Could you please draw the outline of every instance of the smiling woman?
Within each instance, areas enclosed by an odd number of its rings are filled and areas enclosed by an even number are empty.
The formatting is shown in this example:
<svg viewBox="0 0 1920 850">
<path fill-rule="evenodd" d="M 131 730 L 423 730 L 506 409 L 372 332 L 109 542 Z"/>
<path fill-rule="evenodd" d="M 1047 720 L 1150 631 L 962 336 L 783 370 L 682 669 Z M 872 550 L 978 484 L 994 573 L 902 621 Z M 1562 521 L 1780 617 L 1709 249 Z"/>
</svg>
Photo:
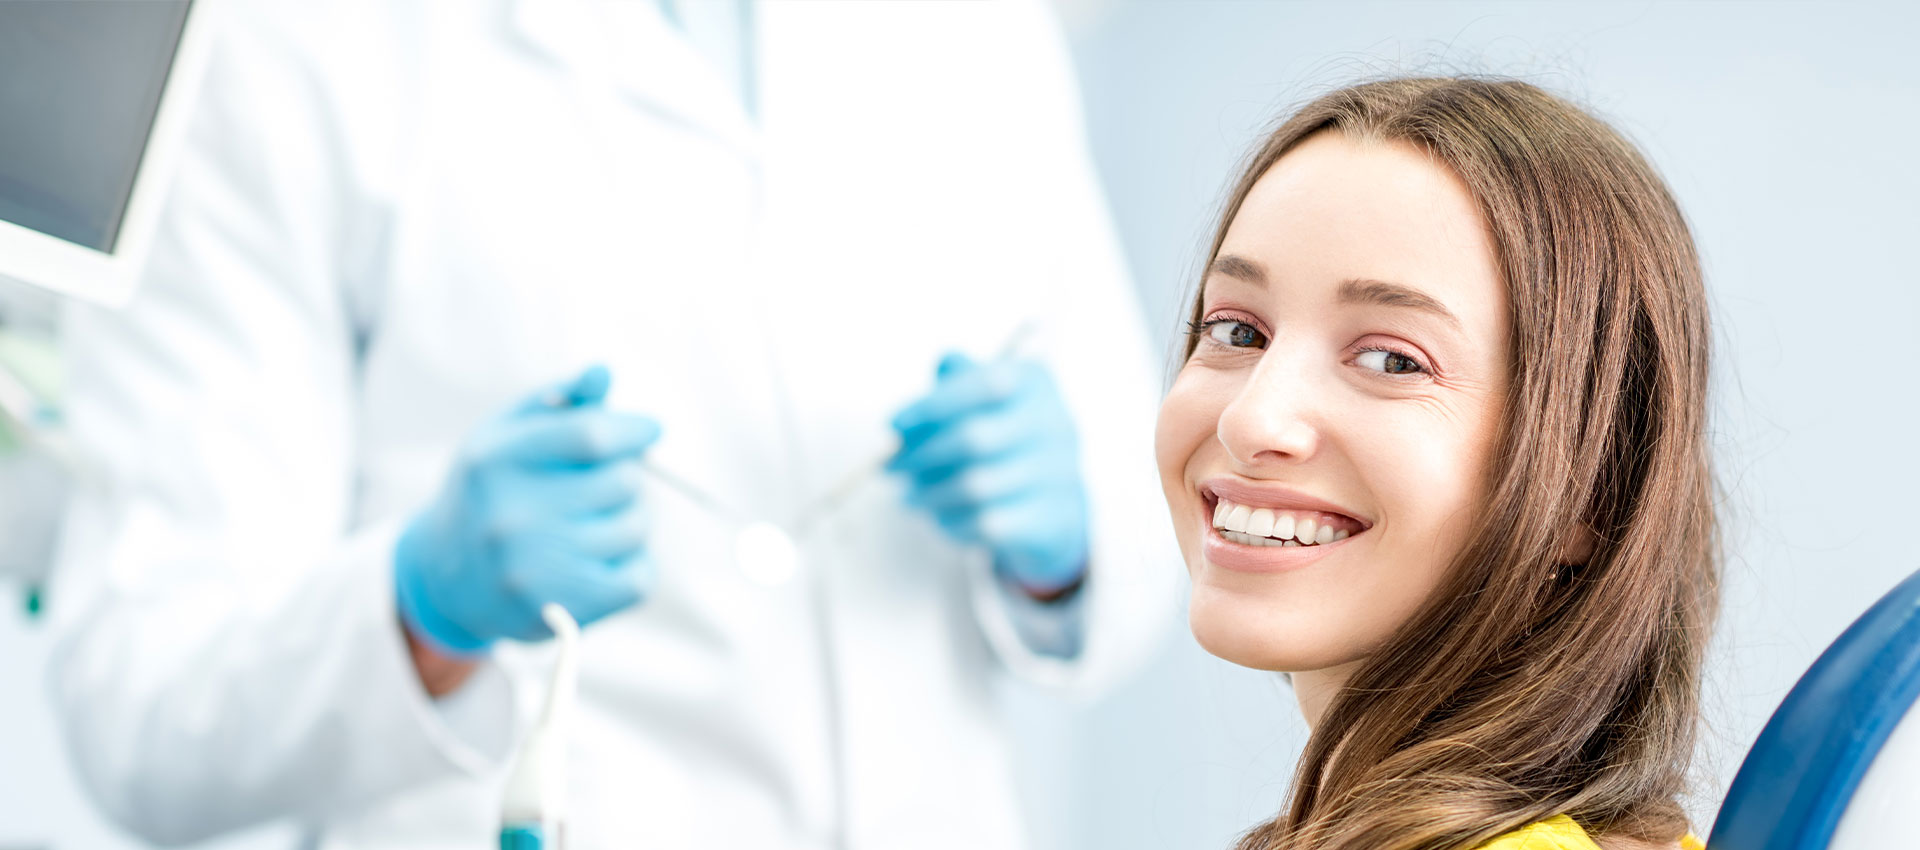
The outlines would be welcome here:
<svg viewBox="0 0 1920 850">
<path fill-rule="evenodd" d="M 1666 188 L 1634 148 L 1603 123 L 1535 87 L 1510 80 L 1398 79 L 1346 88 L 1312 102 L 1270 135 L 1235 184 L 1193 310 L 1185 362 L 1162 407 L 1155 451 L 1193 588 L 1190 617 L 1196 639 L 1215 655 L 1254 668 L 1289 672 L 1312 733 L 1286 811 L 1245 835 L 1240 848 L 1459 848 L 1526 839 L 1531 847 L 1673 847 L 1687 830 L 1679 803 L 1695 731 L 1701 658 L 1717 602 L 1717 566 L 1704 429 L 1707 323 L 1700 269 L 1685 222 Z"/>
</svg>

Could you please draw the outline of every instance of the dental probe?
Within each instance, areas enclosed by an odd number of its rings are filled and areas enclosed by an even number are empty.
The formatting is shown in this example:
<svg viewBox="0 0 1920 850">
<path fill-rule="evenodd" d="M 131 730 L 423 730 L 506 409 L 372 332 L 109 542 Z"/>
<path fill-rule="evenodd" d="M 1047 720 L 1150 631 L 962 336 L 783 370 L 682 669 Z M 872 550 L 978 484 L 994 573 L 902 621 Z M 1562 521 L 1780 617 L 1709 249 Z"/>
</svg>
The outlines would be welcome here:
<svg viewBox="0 0 1920 850">
<path fill-rule="evenodd" d="M 559 604 L 547 603 L 540 612 L 559 644 L 542 716 L 516 755 L 516 764 L 508 779 L 502 804 L 499 850 L 562 850 L 565 846 L 565 809 L 567 793 L 565 751 L 577 687 L 577 648 L 580 629 L 573 617 Z"/>
<path fill-rule="evenodd" d="M 886 464 L 898 450 L 897 445 L 881 452 L 873 459 L 853 468 L 825 494 L 799 513 L 790 526 L 796 536 L 803 536 L 812 523 L 836 510 L 867 482 L 884 473 Z M 1008 362 L 1019 354 L 1023 346 L 1036 330 L 1038 322 L 1029 318 L 1016 327 L 1003 342 L 992 362 L 996 364 Z"/>
<path fill-rule="evenodd" d="M 659 482 L 676 491 L 709 512 L 719 516 L 739 516 L 744 515 L 734 510 L 680 476 L 667 470 L 648 460 L 643 459 L 640 463 L 642 470 Z"/>
<path fill-rule="evenodd" d="M 709 512 L 722 516 L 735 516 L 744 515 L 734 511 L 718 499 L 690 482 L 684 477 L 670 471 L 648 459 L 642 458 L 639 463 L 642 471 L 658 482 L 675 491 Z M 571 395 L 556 394 L 545 400 L 549 405 L 557 409 L 566 409 L 579 406 L 584 401 Z"/>
</svg>

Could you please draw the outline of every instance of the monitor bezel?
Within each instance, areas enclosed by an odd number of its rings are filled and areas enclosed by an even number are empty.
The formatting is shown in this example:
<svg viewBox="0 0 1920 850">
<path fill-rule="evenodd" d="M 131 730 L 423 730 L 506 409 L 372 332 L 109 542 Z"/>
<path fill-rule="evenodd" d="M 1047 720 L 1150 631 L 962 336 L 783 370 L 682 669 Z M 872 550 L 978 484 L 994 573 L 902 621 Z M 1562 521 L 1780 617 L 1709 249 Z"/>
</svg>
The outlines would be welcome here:
<svg viewBox="0 0 1920 850">
<path fill-rule="evenodd" d="M 131 297 L 155 235 L 167 192 L 186 144 L 193 108 L 212 48 L 213 15 L 209 11 L 219 0 L 189 0 L 184 21 L 139 162 L 113 247 L 103 252 L 0 219 L 0 277 L 111 306 L 122 304 Z"/>
</svg>

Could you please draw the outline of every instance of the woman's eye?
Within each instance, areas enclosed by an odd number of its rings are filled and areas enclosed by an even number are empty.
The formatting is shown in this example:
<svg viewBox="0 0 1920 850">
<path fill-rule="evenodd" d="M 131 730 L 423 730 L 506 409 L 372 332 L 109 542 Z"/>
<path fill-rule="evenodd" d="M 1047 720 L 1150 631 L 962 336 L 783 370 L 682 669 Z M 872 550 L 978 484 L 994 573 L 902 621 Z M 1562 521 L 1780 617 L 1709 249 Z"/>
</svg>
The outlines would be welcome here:
<svg viewBox="0 0 1920 850">
<path fill-rule="evenodd" d="M 1213 340 L 1229 347 L 1244 348 L 1264 348 L 1268 340 L 1263 334 L 1248 323 L 1230 320 L 1216 320 L 1208 323 L 1207 331 Z"/>
<path fill-rule="evenodd" d="M 1364 368 L 1388 374 L 1418 374 L 1426 371 L 1419 362 L 1399 353 L 1385 350 L 1369 350 L 1361 353 L 1355 361 Z"/>
</svg>

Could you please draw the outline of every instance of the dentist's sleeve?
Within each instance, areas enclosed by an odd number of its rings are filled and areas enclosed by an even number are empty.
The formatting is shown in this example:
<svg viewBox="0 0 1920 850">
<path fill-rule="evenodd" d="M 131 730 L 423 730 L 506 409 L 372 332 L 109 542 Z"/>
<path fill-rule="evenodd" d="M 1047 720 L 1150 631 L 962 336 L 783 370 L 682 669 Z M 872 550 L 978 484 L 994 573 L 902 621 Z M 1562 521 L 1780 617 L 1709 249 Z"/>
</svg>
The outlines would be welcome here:
<svg viewBox="0 0 1920 850">
<path fill-rule="evenodd" d="M 56 634 L 48 688 L 82 781 L 110 816 L 150 841 L 180 844 L 278 818 L 322 818 L 433 779 L 484 771 L 503 757 L 513 725 L 511 693 L 499 671 L 486 667 L 453 700 L 437 704 L 427 697 L 411 665 L 392 599 L 391 555 L 398 517 L 363 517 L 355 510 L 359 471 L 356 351 L 367 341 L 348 294 L 376 266 L 383 213 L 364 198 L 360 141 L 348 136 L 378 125 L 378 116 L 339 113 L 319 72 L 277 60 L 289 48 L 267 35 L 222 40 L 147 274 L 130 305 L 118 310 L 76 306 L 67 317 L 71 427 L 81 464 L 49 602 Z M 377 74 L 378 36 L 366 47 Z"/>
<path fill-rule="evenodd" d="M 976 615 L 989 642 L 1009 669 L 1026 679 L 1066 687 L 1081 695 L 1094 696 L 1158 651 L 1172 621 L 1185 609 L 1179 588 L 1184 575 L 1156 472 L 1152 438 L 1160 391 L 1159 352 L 1147 331 L 1085 139 L 1079 96 L 1057 22 L 1041 3 L 1012 3 L 1002 73 L 1011 75 L 1004 119 L 1032 156 L 1007 166 L 1017 169 L 1021 195 L 996 215 L 1019 216 L 1022 231 L 1032 235 L 1022 273 L 1034 276 L 1029 299 L 1018 306 L 1038 321 L 1041 356 L 1053 370 L 1078 429 L 1090 520 L 1089 574 L 1079 592 L 1063 604 L 1046 605 L 1026 598 L 984 566 L 972 571 Z"/>
</svg>

